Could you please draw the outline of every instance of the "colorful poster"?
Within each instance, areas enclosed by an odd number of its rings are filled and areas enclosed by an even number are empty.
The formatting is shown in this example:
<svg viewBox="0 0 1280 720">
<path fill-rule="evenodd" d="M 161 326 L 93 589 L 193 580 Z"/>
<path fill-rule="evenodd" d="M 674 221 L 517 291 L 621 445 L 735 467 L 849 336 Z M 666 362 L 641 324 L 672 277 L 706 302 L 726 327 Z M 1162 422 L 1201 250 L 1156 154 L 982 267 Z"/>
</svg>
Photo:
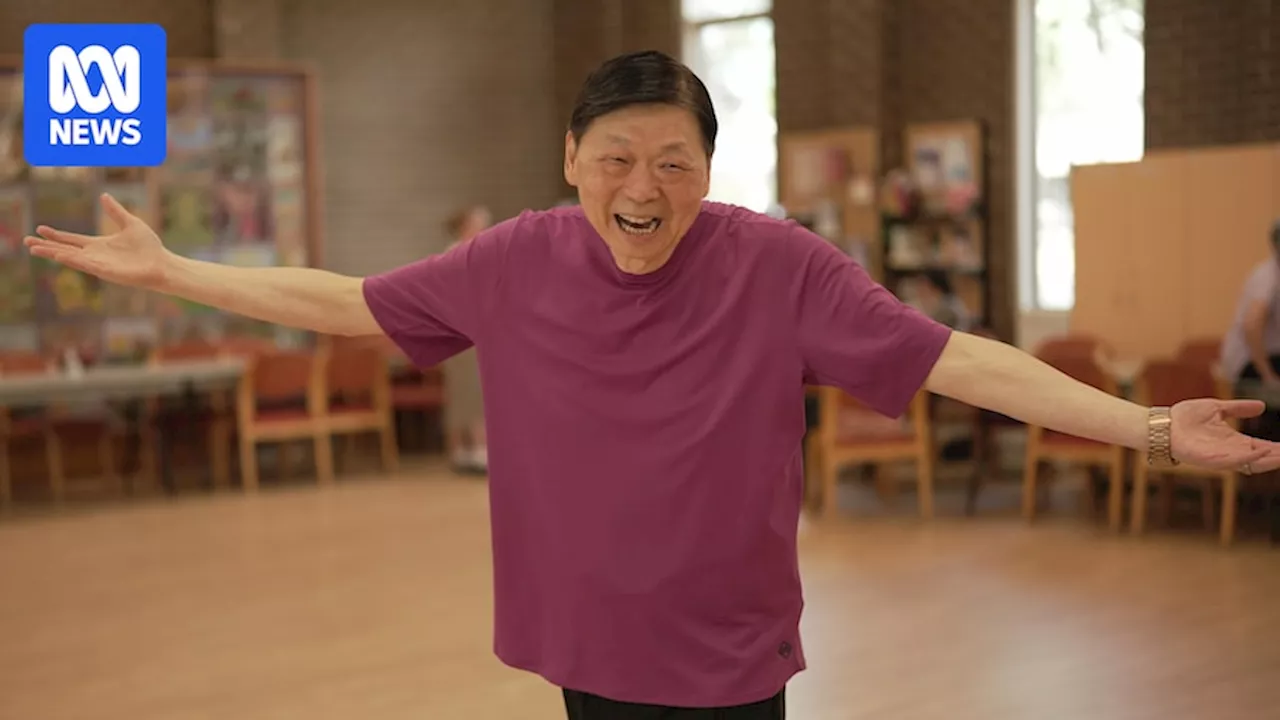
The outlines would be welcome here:
<svg viewBox="0 0 1280 720">
<path fill-rule="evenodd" d="M 23 154 L 23 124 L 22 120 L 23 90 L 21 74 L 3 71 L 0 75 L 0 183 L 21 181 L 26 179 L 28 170 Z"/>
<path fill-rule="evenodd" d="M 110 317 L 145 317 L 152 316 L 155 310 L 153 294 L 147 291 L 132 287 L 111 283 L 105 283 L 102 290 L 103 304 L 103 314 Z"/>
<path fill-rule="evenodd" d="M 103 169 L 103 179 L 106 184 L 126 184 L 143 183 L 146 179 L 146 169 L 137 167 L 111 167 Z"/>
<path fill-rule="evenodd" d="M 273 115 L 299 115 L 303 113 L 302 80 L 298 78 L 283 78 L 269 81 L 266 88 L 267 96 L 268 112 Z"/>
<path fill-rule="evenodd" d="M 69 231 L 93 235 L 97 228 L 97 217 L 100 206 L 94 188 L 88 185 L 73 183 L 43 183 L 35 185 L 32 225 L 48 225 Z"/>
<path fill-rule="evenodd" d="M 26 253 L 23 243 L 24 238 L 33 231 L 29 216 L 29 200 L 25 188 L 0 189 L 0 258 L 12 255 L 21 255 L 25 257 Z"/>
<path fill-rule="evenodd" d="M 144 185 L 127 185 L 105 185 L 104 191 L 111 194 L 127 211 L 141 218 L 150 224 L 153 220 L 153 216 L 148 188 Z M 98 204 L 98 234 L 105 235 L 115 233 L 121 230 Z"/>
<path fill-rule="evenodd" d="M 267 164 L 267 176 L 273 185 L 288 185 L 301 184 L 303 180 L 303 156 L 301 124 L 297 117 L 271 117 L 268 123 Z"/>
<path fill-rule="evenodd" d="M 265 177 L 267 161 L 267 124 L 264 117 L 250 117 L 236 116 L 217 119 L 214 124 L 215 172 L 218 179 L 235 182 L 249 182 L 261 180 Z"/>
<path fill-rule="evenodd" d="M 258 187 L 249 183 L 224 183 L 217 185 L 213 221 L 217 242 L 222 245 L 243 245 L 266 242 L 271 237 L 270 218 L 267 195 Z"/>
<path fill-rule="evenodd" d="M 162 209 L 161 234 L 167 247 L 182 255 L 212 247 L 214 240 L 212 228 L 212 200 L 207 189 L 195 187 L 167 187 L 161 193 Z"/>
<path fill-rule="evenodd" d="M 299 189 L 295 187 L 278 187 L 273 189 L 271 206 L 273 222 L 272 232 L 281 264 L 296 267 L 308 265 L 303 197 Z"/>
<path fill-rule="evenodd" d="M 101 315 L 104 309 L 103 282 L 95 277 L 40 258 L 32 258 L 31 264 L 35 285 L 35 311 L 39 319 L 48 320 Z"/>
<path fill-rule="evenodd" d="M 54 167 L 31 167 L 29 176 L 34 180 L 40 182 L 60 182 L 81 184 L 93 182 L 98 177 L 97 168 L 85 167 L 58 166 Z"/>
<path fill-rule="evenodd" d="M 219 116 L 238 115 L 265 115 L 268 105 L 267 97 L 271 83 L 257 78 L 231 77 L 225 76 L 212 79 L 211 92 L 214 114 Z"/>
<path fill-rule="evenodd" d="M 31 259 L 25 254 L 0 256 L 0 323 L 20 323 L 29 322 L 34 319 L 35 301 L 35 290 L 31 267 Z"/>
<path fill-rule="evenodd" d="M 193 72 L 180 75 L 171 73 L 167 89 L 168 111 L 169 116 L 196 116 L 207 115 L 209 108 L 209 75 L 204 72 Z"/>
<path fill-rule="evenodd" d="M 169 154 L 161 170 L 161 176 L 167 182 L 201 184 L 211 182 L 213 178 L 213 158 L 214 146 L 213 123 L 209 117 L 170 117 L 168 126 Z"/>
</svg>

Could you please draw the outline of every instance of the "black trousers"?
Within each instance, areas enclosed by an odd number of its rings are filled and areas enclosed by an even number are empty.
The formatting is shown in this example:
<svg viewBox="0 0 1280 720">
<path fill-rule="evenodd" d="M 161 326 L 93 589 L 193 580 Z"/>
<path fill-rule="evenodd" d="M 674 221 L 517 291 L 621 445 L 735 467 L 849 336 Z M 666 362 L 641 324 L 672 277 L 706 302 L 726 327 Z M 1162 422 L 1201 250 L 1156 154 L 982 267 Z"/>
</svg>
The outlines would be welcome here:
<svg viewBox="0 0 1280 720">
<path fill-rule="evenodd" d="M 772 698 L 751 704 L 721 708 L 679 708 L 620 702 L 572 690 L 563 690 L 568 720 L 785 720 L 784 690 Z"/>
<path fill-rule="evenodd" d="M 1245 367 L 1241 373 L 1240 379 L 1245 380 L 1259 380 L 1261 376 L 1255 364 L 1251 360 Z M 1270 355 L 1269 362 L 1274 372 L 1280 375 L 1280 355 Z"/>
</svg>

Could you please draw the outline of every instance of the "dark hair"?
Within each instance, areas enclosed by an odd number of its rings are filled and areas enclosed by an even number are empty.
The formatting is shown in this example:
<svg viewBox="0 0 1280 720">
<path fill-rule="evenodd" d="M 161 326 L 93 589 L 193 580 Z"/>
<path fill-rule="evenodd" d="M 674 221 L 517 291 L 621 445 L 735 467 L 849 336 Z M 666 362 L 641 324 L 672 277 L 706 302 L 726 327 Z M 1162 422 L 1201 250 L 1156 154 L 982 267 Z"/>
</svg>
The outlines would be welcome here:
<svg viewBox="0 0 1280 720">
<path fill-rule="evenodd" d="M 1271 231 L 1271 244 L 1280 250 L 1280 219 L 1277 219 L 1273 225 Z"/>
<path fill-rule="evenodd" d="M 691 69 L 666 54 L 656 51 L 640 51 L 615 57 L 607 61 L 589 75 L 578 94 L 571 116 L 568 129 L 576 139 L 581 138 L 595 120 L 609 113 L 629 106 L 643 104 L 667 104 L 693 112 L 698 123 L 707 155 L 713 154 L 718 128 L 715 112 L 707 88 Z"/>
</svg>

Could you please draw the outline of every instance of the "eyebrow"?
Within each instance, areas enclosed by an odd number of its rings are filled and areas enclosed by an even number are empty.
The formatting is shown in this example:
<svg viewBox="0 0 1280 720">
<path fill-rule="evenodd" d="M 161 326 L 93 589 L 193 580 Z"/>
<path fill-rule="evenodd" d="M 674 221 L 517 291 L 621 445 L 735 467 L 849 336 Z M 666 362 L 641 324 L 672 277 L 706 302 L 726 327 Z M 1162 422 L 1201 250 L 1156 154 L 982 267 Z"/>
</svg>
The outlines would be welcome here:
<svg viewBox="0 0 1280 720">
<path fill-rule="evenodd" d="M 684 140 L 677 140 L 666 144 L 659 150 L 662 152 L 683 151 L 687 151 L 688 145 Z M 612 143 L 628 146 L 631 144 L 627 138 L 617 135 L 610 134 L 606 136 L 606 140 Z"/>
</svg>

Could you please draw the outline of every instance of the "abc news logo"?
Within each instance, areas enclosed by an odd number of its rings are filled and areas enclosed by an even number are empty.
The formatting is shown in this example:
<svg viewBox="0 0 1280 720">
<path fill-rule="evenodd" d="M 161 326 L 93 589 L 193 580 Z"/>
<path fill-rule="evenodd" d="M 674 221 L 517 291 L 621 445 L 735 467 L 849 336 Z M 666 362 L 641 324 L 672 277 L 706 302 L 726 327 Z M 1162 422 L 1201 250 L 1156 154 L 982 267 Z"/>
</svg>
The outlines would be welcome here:
<svg viewBox="0 0 1280 720">
<path fill-rule="evenodd" d="M 131 45 L 122 45 L 112 52 L 100 45 L 90 45 L 77 52 L 68 45 L 58 45 L 49 54 L 49 108 L 57 115 L 65 116 L 76 111 L 95 116 L 111 109 L 122 116 L 136 112 L 141 103 L 141 57 L 137 48 Z M 116 145 L 135 146 L 142 141 L 142 121 L 136 117 L 52 117 L 49 122 L 50 145 Z M 95 93 L 90 88 L 88 74 L 95 67 L 102 77 L 101 88 Z"/>
<path fill-rule="evenodd" d="M 23 155 L 31 167 L 157 167 L 164 163 L 168 150 L 168 86 L 167 35 L 160 24 L 32 24 L 25 30 L 23 44 Z"/>
</svg>

